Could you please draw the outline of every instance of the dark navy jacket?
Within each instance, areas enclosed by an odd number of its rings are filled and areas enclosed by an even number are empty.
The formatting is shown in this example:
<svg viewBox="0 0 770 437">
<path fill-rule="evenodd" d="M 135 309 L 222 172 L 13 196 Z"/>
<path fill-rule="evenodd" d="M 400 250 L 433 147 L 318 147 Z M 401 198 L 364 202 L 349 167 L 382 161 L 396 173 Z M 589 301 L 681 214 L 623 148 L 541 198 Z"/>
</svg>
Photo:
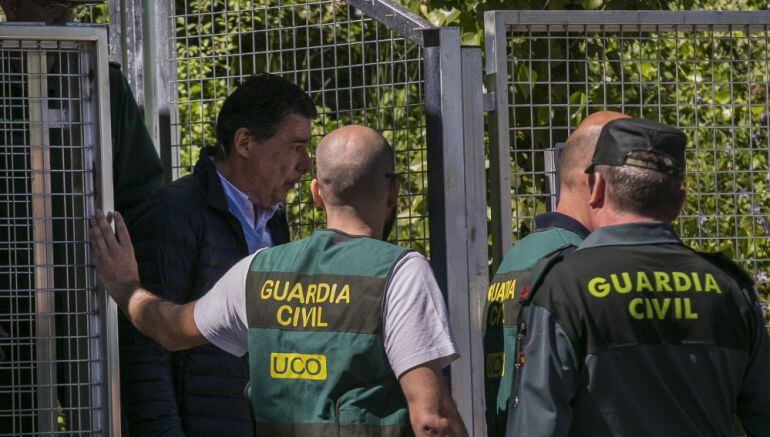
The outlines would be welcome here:
<svg viewBox="0 0 770 437">
<path fill-rule="evenodd" d="M 520 331 L 524 336 L 521 375 L 515 379 L 508 419 L 508 436 L 732 436 L 733 419 L 736 414 L 750 435 L 770 436 L 770 343 L 751 279 L 734 263 L 721 255 L 699 254 L 683 245 L 667 225 L 656 222 L 628 224 L 599 228 L 586 238 L 575 253 L 546 261 L 532 271 L 534 286 L 525 300 Z"/>
<path fill-rule="evenodd" d="M 253 423 L 249 404 L 244 395 L 244 389 L 249 379 L 248 357 L 234 357 L 211 344 L 171 354 L 133 329 L 124 319 L 121 325 L 121 369 L 122 403 L 129 436 L 253 436 Z M 249 254 L 239 221 L 228 211 L 225 195 L 213 164 L 204 151 L 193 173 L 160 189 L 140 212 L 130 228 L 143 285 L 153 293 L 178 303 L 184 303 L 202 297 L 232 265 Z M 282 207 L 267 224 L 275 244 L 287 243 L 290 235 Z"/>
</svg>

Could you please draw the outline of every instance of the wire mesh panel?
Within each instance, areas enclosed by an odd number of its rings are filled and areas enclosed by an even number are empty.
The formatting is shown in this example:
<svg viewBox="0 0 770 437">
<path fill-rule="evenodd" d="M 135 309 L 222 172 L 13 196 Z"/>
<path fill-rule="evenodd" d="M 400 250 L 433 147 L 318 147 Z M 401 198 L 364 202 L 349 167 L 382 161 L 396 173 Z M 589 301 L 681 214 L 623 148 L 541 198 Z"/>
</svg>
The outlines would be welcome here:
<svg viewBox="0 0 770 437">
<path fill-rule="evenodd" d="M 525 235 L 535 215 L 546 210 L 554 195 L 549 186 L 546 159 L 556 143 L 562 142 L 587 114 L 603 110 L 612 110 L 676 126 L 683 130 L 688 138 L 686 187 L 690 196 L 675 228 L 687 244 L 702 251 L 721 251 L 740 262 L 754 276 L 760 293 L 768 297 L 770 264 L 770 169 L 770 88 L 770 38 L 767 13 L 664 13 L 612 12 L 580 14 L 566 13 L 505 15 L 505 41 L 498 42 L 505 52 L 505 64 L 498 67 L 504 73 L 507 102 L 508 130 L 498 135 L 510 143 L 509 160 L 501 164 L 509 169 L 513 239 Z"/>
<path fill-rule="evenodd" d="M 112 426 L 109 368 L 113 338 L 109 338 L 108 315 L 115 312 L 107 307 L 105 294 L 96 292 L 95 276 L 87 240 L 88 220 L 96 207 L 111 207 L 111 185 L 101 182 L 111 176 L 110 168 L 101 169 L 99 162 L 110 163 L 109 122 L 99 115 L 107 109 L 106 34 L 103 30 L 0 26 L 0 225 L 0 324 L 10 336 L 0 339 L 5 358 L 0 363 L 0 435 L 49 435 L 53 434 L 88 435 L 109 432 Z"/>
<path fill-rule="evenodd" d="M 177 55 L 173 60 L 179 76 L 172 80 L 171 89 L 179 94 L 172 104 L 177 109 L 176 136 L 171 140 L 179 159 L 175 171 L 177 177 L 190 171 L 202 146 L 215 146 L 215 120 L 224 99 L 245 76 L 261 72 L 280 74 L 306 90 L 319 108 L 320 115 L 313 125 L 312 150 L 322 135 L 339 126 L 354 123 L 370 126 L 382 133 L 395 149 L 397 169 L 403 179 L 398 217 L 392 238 L 397 242 L 426 252 L 428 248 L 427 190 L 423 50 L 418 44 L 390 29 L 353 6 L 337 0 L 312 0 L 223 1 L 180 0 L 171 21 Z M 314 229 L 324 225 L 324 214 L 312 205 L 308 187 L 309 175 L 288 195 L 287 206 L 293 238 L 305 237 Z M 427 26 L 427 23 L 416 23 L 413 27 Z"/>
</svg>

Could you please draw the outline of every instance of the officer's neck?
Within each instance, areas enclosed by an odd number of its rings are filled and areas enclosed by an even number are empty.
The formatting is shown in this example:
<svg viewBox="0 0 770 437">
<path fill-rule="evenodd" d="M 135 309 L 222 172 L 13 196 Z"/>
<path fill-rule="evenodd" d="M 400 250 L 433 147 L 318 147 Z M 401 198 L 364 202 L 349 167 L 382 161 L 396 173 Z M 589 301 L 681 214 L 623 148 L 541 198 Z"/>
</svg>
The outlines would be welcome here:
<svg viewBox="0 0 770 437">
<path fill-rule="evenodd" d="M 597 229 L 601 227 L 619 225 L 633 223 L 638 223 L 660 221 L 660 219 L 629 212 L 616 210 L 616 209 L 604 207 L 597 210 L 592 211 L 591 218 L 594 229 Z"/>
<path fill-rule="evenodd" d="M 590 214 L 588 209 L 586 195 L 581 196 L 562 186 L 561 189 L 561 195 L 556 210 L 559 213 L 568 216 L 581 223 L 586 229 L 591 230 L 593 229 Z"/>
<path fill-rule="evenodd" d="M 327 216 L 327 228 L 337 230 L 353 236 L 362 236 L 379 239 L 382 237 L 384 222 L 384 214 L 366 214 L 349 207 L 326 208 Z"/>
</svg>

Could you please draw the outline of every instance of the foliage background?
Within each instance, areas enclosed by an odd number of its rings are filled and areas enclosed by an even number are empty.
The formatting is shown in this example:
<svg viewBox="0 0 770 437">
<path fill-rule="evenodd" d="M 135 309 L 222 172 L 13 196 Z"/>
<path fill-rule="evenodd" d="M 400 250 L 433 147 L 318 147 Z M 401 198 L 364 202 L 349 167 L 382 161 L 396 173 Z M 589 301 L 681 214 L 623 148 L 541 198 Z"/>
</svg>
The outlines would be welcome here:
<svg viewBox="0 0 770 437">
<path fill-rule="evenodd" d="M 383 130 L 396 149 L 399 172 L 405 173 L 405 194 L 401 200 L 396 240 L 428 253 L 427 183 L 419 49 L 340 3 L 329 1 L 176 0 L 176 36 L 181 164 L 187 169 L 196 159 L 198 146 L 214 144 L 212 124 L 222 100 L 241 76 L 263 70 L 283 72 L 312 92 L 323 114 L 313 129 L 318 136 L 339 124 L 354 122 L 368 124 Z M 720 40 L 715 44 L 691 42 L 675 47 L 680 53 L 705 62 L 681 62 L 675 66 L 652 62 L 629 63 L 623 71 L 596 62 L 582 81 L 613 81 L 625 73 L 625 80 L 653 84 L 671 80 L 673 74 L 682 82 L 672 86 L 608 91 L 573 88 L 557 90 L 542 83 L 553 65 L 513 62 L 510 89 L 520 103 L 532 105 L 533 111 L 512 111 L 511 126 L 574 126 L 590 111 L 602 109 L 596 102 L 638 109 L 637 116 L 655 116 L 674 124 L 698 126 L 687 134 L 708 146 L 688 152 L 688 168 L 696 170 L 686 180 L 692 195 L 677 228 L 699 250 L 719 250 L 739 260 L 753 260 L 744 264 L 754 276 L 761 294 L 767 299 L 770 258 L 768 239 L 770 232 L 768 172 L 768 52 L 739 32 L 721 36 L 734 36 L 739 42 Z M 678 0 L 674 1 L 564 0 L 403 0 L 403 4 L 437 26 L 460 26 L 464 45 L 482 45 L 484 11 L 499 9 L 625 9 L 681 10 L 692 9 L 739 10 L 766 9 L 767 4 L 756 0 Z M 542 151 L 552 146 L 554 138 L 539 135 L 536 129 L 513 129 L 511 145 L 526 144 L 525 151 L 511 153 L 512 197 L 514 205 L 514 240 L 529 231 L 532 217 L 546 209 Z M 324 223 L 324 217 L 303 195 L 306 185 L 288 196 L 294 236 L 303 236 Z M 656 59 L 649 46 L 608 44 L 600 51 L 590 41 L 580 46 L 562 47 L 579 55 L 620 59 Z M 534 43 L 534 53 L 525 52 L 513 42 L 511 48 L 514 59 L 533 59 L 547 52 L 547 42 Z M 548 100 L 568 101 L 572 109 L 564 113 L 554 112 L 541 102 Z M 739 59 L 748 60 L 735 69 L 729 61 L 709 66 L 708 59 Z M 82 16 L 105 17 L 98 9 Z M 670 103 L 677 109 L 656 111 Z M 753 83 L 751 90 L 740 84 Z M 718 125 L 729 129 L 708 129 Z"/>
</svg>

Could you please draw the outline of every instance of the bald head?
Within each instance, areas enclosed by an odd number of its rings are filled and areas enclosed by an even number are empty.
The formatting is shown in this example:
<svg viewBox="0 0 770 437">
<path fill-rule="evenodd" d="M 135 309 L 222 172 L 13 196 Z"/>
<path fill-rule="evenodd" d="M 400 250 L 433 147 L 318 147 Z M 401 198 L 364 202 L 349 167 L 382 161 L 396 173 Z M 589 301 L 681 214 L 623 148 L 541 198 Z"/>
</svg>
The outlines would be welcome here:
<svg viewBox="0 0 770 437">
<path fill-rule="evenodd" d="M 580 176 L 584 174 L 584 170 L 589 166 L 598 138 L 603 127 L 610 121 L 621 118 L 629 118 L 629 116 L 621 113 L 610 111 L 602 111 L 591 114 L 582 121 L 575 131 L 571 134 L 567 140 L 559 162 L 559 173 L 561 182 L 562 190 L 570 189 L 577 185 Z"/>
<path fill-rule="evenodd" d="M 316 151 L 316 176 L 325 204 L 330 207 L 339 206 L 365 207 L 376 201 L 381 201 L 387 197 L 390 180 L 385 175 L 394 172 L 393 150 L 384 138 L 372 129 L 356 124 L 335 129 L 320 141 Z"/>
</svg>

